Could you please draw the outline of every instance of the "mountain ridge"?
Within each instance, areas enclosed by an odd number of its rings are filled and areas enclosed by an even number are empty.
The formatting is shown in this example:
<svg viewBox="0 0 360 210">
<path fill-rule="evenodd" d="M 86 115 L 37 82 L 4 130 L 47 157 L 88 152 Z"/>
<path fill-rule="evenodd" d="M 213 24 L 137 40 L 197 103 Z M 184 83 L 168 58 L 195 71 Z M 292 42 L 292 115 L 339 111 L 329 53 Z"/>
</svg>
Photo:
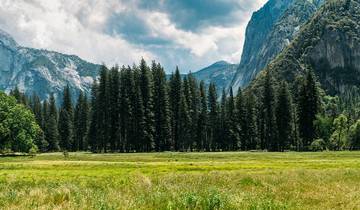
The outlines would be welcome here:
<svg viewBox="0 0 360 210">
<path fill-rule="evenodd" d="M 69 55 L 44 49 L 37 49 L 21 46 L 6 32 L 0 29 L 0 72 L 2 76 L 0 79 L 0 88 L 6 92 L 8 92 L 17 87 L 28 96 L 34 92 L 43 100 L 49 98 L 50 93 L 54 93 L 55 97 L 59 98 L 65 85 L 69 85 L 72 89 L 73 95 L 75 96 L 81 91 L 89 94 L 91 86 L 98 73 L 100 67 L 99 65 L 90 63 L 82 59 L 76 55 Z"/>
<path fill-rule="evenodd" d="M 244 52 L 242 55 L 239 67 L 234 77 L 231 82 L 231 86 L 236 90 L 240 87 L 243 88 L 247 86 L 256 76 L 263 69 L 287 46 L 288 46 L 299 31 L 302 25 L 306 23 L 323 3 L 325 0 L 304 0 L 282 1 L 284 4 L 283 8 L 275 19 L 271 22 L 267 22 L 265 26 L 267 30 L 260 30 L 259 28 L 263 23 L 256 18 L 256 14 L 260 14 L 265 18 L 271 18 L 272 13 L 267 10 L 272 10 L 272 6 L 276 0 L 269 0 L 259 11 L 255 12 L 247 27 L 246 36 L 246 40 L 244 46 Z M 260 39 L 259 43 L 254 44 L 253 40 Z M 263 31 L 260 35 L 253 32 Z"/>
<path fill-rule="evenodd" d="M 287 48 L 272 62 L 265 68 L 264 72 L 271 72 L 277 82 L 283 79 L 293 83 L 297 78 L 309 70 L 313 70 L 316 74 L 324 90 L 330 95 L 343 94 L 352 89 L 357 87 L 360 83 L 360 4 L 359 0 L 331 0 L 321 7 L 308 23 L 304 26 L 299 34 Z M 264 75 L 262 72 L 250 85 L 250 89 L 256 89 L 261 86 Z"/>
</svg>

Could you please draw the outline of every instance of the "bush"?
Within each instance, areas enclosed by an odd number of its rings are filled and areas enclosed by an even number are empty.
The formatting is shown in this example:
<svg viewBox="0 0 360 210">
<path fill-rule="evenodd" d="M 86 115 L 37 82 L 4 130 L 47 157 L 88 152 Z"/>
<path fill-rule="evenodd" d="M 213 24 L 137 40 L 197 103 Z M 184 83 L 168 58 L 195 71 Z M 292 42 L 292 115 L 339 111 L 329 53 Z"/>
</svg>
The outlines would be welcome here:
<svg viewBox="0 0 360 210">
<path fill-rule="evenodd" d="M 315 151 L 322 151 L 326 150 L 326 144 L 324 140 L 322 139 L 317 139 L 313 141 L 310 146 L 310 150 Z"/>
</svg>

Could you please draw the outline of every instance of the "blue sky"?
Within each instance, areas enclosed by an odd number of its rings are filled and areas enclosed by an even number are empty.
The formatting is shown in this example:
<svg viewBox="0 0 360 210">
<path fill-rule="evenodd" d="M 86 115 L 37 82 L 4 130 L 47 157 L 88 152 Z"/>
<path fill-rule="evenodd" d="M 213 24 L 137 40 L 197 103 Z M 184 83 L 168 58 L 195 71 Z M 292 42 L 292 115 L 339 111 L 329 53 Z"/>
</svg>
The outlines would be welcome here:
<svg viewBox="0 0 360 210">
<path fill-rule="evenodd" d="M 238 63 L 241 55 L 246 25 L 252 13 L 263 5 L 266 0 L 76 0 L 0 0 L 0 28 L 11 34 L 20 44 L 25 46 L 53 50 L 69 54 L 75 54 L 91 62 L 100 63 L 104 62 L 109 65 L 130 65 L 143 57 L 148 61 L 155 60 L 160 62 L 164 65 L 167 72 L 172 72 L 177 64 L 183 72 L 194 71 L 199 69 L 219 60 L 224 60 L 234 63 Z"/>
</svg>

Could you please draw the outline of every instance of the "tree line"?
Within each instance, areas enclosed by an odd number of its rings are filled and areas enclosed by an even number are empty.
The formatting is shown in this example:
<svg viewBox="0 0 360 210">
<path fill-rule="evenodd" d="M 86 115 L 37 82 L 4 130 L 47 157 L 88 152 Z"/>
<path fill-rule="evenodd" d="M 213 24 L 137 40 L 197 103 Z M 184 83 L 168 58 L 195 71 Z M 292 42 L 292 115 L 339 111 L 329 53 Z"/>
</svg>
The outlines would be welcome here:
<svg viewBox="0 0 360 210">
<path fill-rule="evenodd" d="M 163 67 L 154 61 L 149 67 L 142 58 L 139 65 L 116 67 L 108 69 L 105 65 L 101 66 L 99 78 L 93 85 L 91 95 L 80 93 L 74 105 L 68 85 L 64 90 L 59 109 L 53 95 L 42 103 L 36 94 L 28 98 L 15 89 L 11 94 L 20 102 L 26 104 L 33 112 L 37 121 L 44 133 L 44 139 L 38 147 L 43 151 L 57 151 L 62 150 L 73 151 L 115 152 L 188 151 L 237 151 L 258 150 L 279 151 L 292 150 L 301 151 L 331 149 L 355 149 L 360 147 L 360 121 L 343 115 L 336 97 L 327 96 L 322 92 L 314 74 L 310 71 L 304 76 L 298 78 L 291 87 L 284 81 L 275 81 L 270 72 L 266 72 L 261 86 L 255 91 L 238 89 L 236 96 L 231 88 L 218 96 L 214 83 L 207 85 L 202 81 L 198 81 L 190 74 L 181 76 L 178 67 L 168 80 Z"/>
</svg>

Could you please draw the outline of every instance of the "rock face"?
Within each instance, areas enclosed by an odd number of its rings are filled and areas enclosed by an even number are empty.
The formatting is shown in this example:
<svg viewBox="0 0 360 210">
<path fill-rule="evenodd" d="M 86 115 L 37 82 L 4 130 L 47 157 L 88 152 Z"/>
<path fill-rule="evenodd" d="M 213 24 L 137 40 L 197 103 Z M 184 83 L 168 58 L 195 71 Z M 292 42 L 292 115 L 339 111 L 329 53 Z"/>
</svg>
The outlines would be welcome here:
<svg viewBox="0 0 360 210">
<path fill-rule="evenodd" d="M 270 0 L 265 6 L 258 11 L 254 13 L 247 27 L 244 49 L 239 67 L 231 83 L 232 87 L 236 90 L 240 87 L 246 87 L 266 65 L 267 65 L 287 46 L 288 46 L 300 30 L 301 26 L 308 21 L 322 4 L 324 0 Z"/>
<path fill-rule="evenodd" d="M 238 66 L 238 64 L 231 64 L 227 62 L 223 61 L 220 61 L 213 64 L 194 73 L 193 72 L 193 76 L 199 81 L 202 80 L 207 86 L 211 83 L 215 83 L 218 93 L 222 92 L 223 88 L 228 88 L 229 82 L 234 76 Z"/>
<path fill-rule="evenodd" d="M 47 99 L 50 93 L 54 93 L 58 98 L 66 84 L 70 86 L 73 92 L 73 95 L 77 95 L 80 90 L 89 93 L 93 81 L 96 77 L 99 69 L 99 65 L 89 63 L 73 55 L 67 55 L 51 51 L 28 48 L 20 46 L 14 41 L 10 35 L 3 31 L 0 31 L 0 89 L 8 92 L 16 87 L 18 87 L 20 91 L 30 95 L 34 92 L 38 94 L 42 100 Z"/>
<path fill-rule="evenodd" d="M 335 0 L 333 1 L 328 1 L 314 16 L 302 29 L 292 43 L 264 70 L 271 71 L 277 80 L 285 79 L 292 83 L 299 75 L 310 69 L 316 73 L 323 88 L 329 94 L 346 94 L 350 89 L 359 88 L 360 82 L 360 0 Z M 253 83 L 252 86 L 260 85 L 262 76 L 261 74 Z"/>
</svg>

